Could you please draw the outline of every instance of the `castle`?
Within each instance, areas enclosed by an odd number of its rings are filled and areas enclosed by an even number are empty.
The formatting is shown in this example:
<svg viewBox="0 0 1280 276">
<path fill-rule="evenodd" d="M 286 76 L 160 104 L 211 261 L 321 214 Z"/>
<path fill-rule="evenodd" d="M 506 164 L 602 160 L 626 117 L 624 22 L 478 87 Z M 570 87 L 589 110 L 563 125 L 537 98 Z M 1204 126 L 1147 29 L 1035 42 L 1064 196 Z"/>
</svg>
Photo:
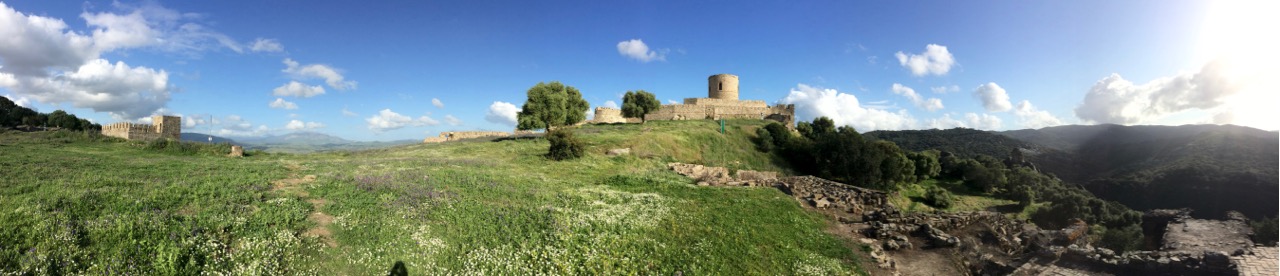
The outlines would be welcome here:
<svg viewBox="0 0 1280 276">
<path fill-rule="evenodd" d="M 153 124 L 138 124 L 126 122 L 121 122 L 108 125 L 102 127 L 102 134 L 106 136 L 116 137 L 131 140 L 142 140 L 167 139 L 180 140 L 181 126 L 181 117 L 173 116 L 162 116 L 158 115 L 152 117 Z"/>
<path fill-rule="evenodd" d="M 644 120 L 678 120 L 727 119 L 762 119 L 779 121 L 789 128 L 794 127 L 794 105 L 788 104 L 781 104 L 770 106 L 765 101 L 755 100 L 739 100 L 739 76 L 728 74 L 719 74 L 708 77 L 708 98 L 686 98 L 682 104 L 672 104 L 662 105 L 661 108 L 644 116 Z M 620 110 L 611 108 L 596 108 L 593 123 L 599 123 L 634 122 L 621 117 Z"/>
</svg>

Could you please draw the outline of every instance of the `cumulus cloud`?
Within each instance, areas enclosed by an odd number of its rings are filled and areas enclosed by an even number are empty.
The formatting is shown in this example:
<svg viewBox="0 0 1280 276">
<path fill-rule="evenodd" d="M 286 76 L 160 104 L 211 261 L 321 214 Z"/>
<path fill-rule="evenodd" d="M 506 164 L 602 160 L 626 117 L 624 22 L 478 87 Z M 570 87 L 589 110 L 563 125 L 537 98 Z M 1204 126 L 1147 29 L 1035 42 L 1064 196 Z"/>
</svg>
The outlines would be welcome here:
<svg viewBox="0 0 1280 276">
<path fill-rule="evenodd" d="M 1074 110 L 1076 117 L 1089 122 L 1102 123 L 1130 124 L 1148 122 L 1169 114 L 1194 109 L 1206 110 L 1223 105 L 1226 98 L 1236 94 L 1242 90 L 1241 80 L 1235 79 L 1225 72 L 1227 68 L 1220 62 L 1210 62 L 1195 73 L 1184 73 L 1169 77 L 1159 78 L 1140 85 L 1135 84 L 1123 78 L 1118 74 L 1113 74 L 1097 82 L 1086 95 L 1083 102 Z"/>
<path fill-rule="evenodd" d="M 282 98 L 277 98 L 276 100 L 269 103 L 269 107 L 275 109 L 280 109 L 291 110 L 299 108 L 295 103 L 286 101 Z"/>
<path fill-rule="evenodd" d="M 319 64 L 312 64 L 302 65 L 298 62 L 286 57 L 283 62 L 287 67 L 282 71 L 297 78 L 308 79 L 323 79 L 329 87 L 340 90 L 355 89 L 358 82 L 345 80 L 345 77 L 337 70 L 327 65 Z"/>
<path fill-rule="evenodd" d="M 602 107 L 609 108 L 617 109 L 619 108 L 618 104 L 615 101 L 611 100 L 607 100 L 602 106 Z"/>
<path fill-rule="evenodd" d="M 679 104 L 680 102 L 674 100 L 668 99 L 667 102 L 667 104 Z"/>
<path fill-rule="evenodd" d="M 427 116 L 422 116 L 417 119 L 397 113 L 389 109 L 383 109 L 378 114 L 366 119 L 367 125 L 369 129 L 379 132 L 398 129 L 410 126 L 431 126 L 438 125 L 439 121 L 433 119 Z"/>
<path fill-rule="evenodd" d="M 250 43 L 249 47 L 251 51 L 256 52 L 281 52 L 284 50 L 283 45 L 274 39 L 257 38 Z"/>
<path fill-rule="evenodd" d="M 276 96 L 289 96 L 306 98 L 324 94 L 325 90 L 323 87 L 318 85 L 314 86 L 309 86 L 296 81 L 290 81 L 290 82 L 274 89 L 272 94 Z"/>
<path fill-rule="evenodd" d="M 159 110 L 169 101 L 173 88 L 168 83 L 168 72 L 142 67 L 131 67 L 123 62 L 111 63 L 103 59 L 97 59 L 80 66 L 75 72 L 65 72 L 59 77 L 13 77 L 14 82 L 4 87 L 23 97 L 29 97 L 37 101 L 50 104 L 69 103 L 74 107 L 91 109 L 97 112 L 107 112 L 120 119 L 132 119 L 147 116 Z"/>
<path fill-rule="evenodd" d="M 444 117 L 444 121 L 448 124 L 452 126 L 458 126 L 462 124 L 462 121 L 459 119 L 450 114 L 451 115 L 447 115 Z"/>
<path fill-rule="evenodd" d="M 645 63 L 657 60 L 658 61 L 665 61 L 665 55 L 668 49 L 663 49 L 659 51 L 652 51 L 641 39 L 633 39 L 619 42 L 616 47 L 620 55 Z"/>
<path fill-rule="evenodd" d="M 437 98 L 432 98 L 431 101 L 432 105 L 438 108 L 444 108 L 444 105 L 442 101 Z"/>
<path fill-rule="evenodd" d="M 950 85 L 952 86 L 931 87 L 931 91 L 934 93 L 941 94 L 951 93 L 960 91 L 960 87 L 956 85 Z"/>
<path fill-rule="evenodd" d="M 924 124 L 927 128 L 942 129 L 958 128 L 956 127 L 990 130 L 1000 129 L 1002 125 L 1002 121 L 999 117 L 988 114 L 965 113 L 962 118 L 952 118 L 950 114 L 946 114 L 942 117 L 926 120 Z"/>
<path fill-rule="evenodd" d="M 1012 109 L 1012 103 L 1010 102 L 1010 98 L 1006 91 L 994 82 L 991 82 L 977 87 L 973 93 L 974 97 L 978 98 L 982 103 L 983 107 L 990 112 L 1003 112 Z"/>
<path fill-rule="evenodd" d="M 913 89 L 894 82 L 892 86 L 893 93 L 906 97 L 915 105 L 920 108 L 929 111 L 936 111 L 944 108 L 944 107 L 940 99 L 936 98 L 930 98 L 926 99 L 921 96 Z"/>
<path fill-rule="evenodd" d="M 948 51 L 947 47 L 935 44 L 927 44 L 925 52 L 918 54 L 907 54 L 900 51 L 895 54 L 901 66 L 909 69 L 913 75 L 919 76 L 930 75 L 946 75 L 955 63 L 954 56 Z"/>
<path fill-rule="evenodd" d="M 888 130 L 897 130 L 913 128 L 916 122 L 904 109 L 896 112 L 862 106 L 856 96 L 835 90 L 809 86 L 805 84 L 799 84 L 796 88 L 791 89 L 790 94 L 779 102 L 786 104 L 795 104 L 797 119 L 807 121 L 820 116 L 825 116 L 830 118 L 838 125 L 852 126 L 859 131 Z"/>
<path fill-rule="evenodd" d="M 1036 129 L 1053 126 L 1061 125 L 1064 123 L 1058 118 L 1046 111 L 1038 109 L 1026 100 L 1024 100 L 1019 102 L 1014 110 L 1014 114 L 1018 117 L 1020 123 L 1023 128 L 1027 128 Z"/>
<path fill-rule="evenodd" d="M 514 126 L 518 123 L 517 115 L 521 110 L 513 104 L 499 101 L 494 101 L 489 107 L 485 117 L 485 120 L 493 123 Z"/>
<path fill-rule="evenodd" d="M 31 104 L 29 99 L 25 97 L 19 97 L 7 94 L 3 96 L 7 98 L 16 105 L 19 106 L 27 108 L 32 108 Z"/>
<path fill-rule="evenodd" d="M 105 52 L 137 48 L 145 48 L 194 55 L 206 50 L 225 48 L 240 52 L 240 45 L 225 35 L 211 30 L 196 22 L 201 16 L 171 10 L 154 3 L 133 6 L 116 3 L 112 5 L 121 13 L 105 12 L 84 12 L 80 16 L 90 30 L 84 33 L 73 31 L 61 19 L 20 13 L 5 3 L 0 3 L 0 36 L 5 38 L 0 44 L 0 87 L 13 92 L 16 96 L 50 104 L 68 103 L 75 107 L 92 109 L 96 112 L 107 112 L 117 119 L 130 120 L 155 113 L 166 105 L 174 88 L 168 84 L 168 72 L 144 67 L 132 67 L 120 61 L 113 63 L 99 56 Z"/>
<path fill-rule="evenodd" d="M 229 115 L 222 121 L 215 120 L 211 123 L 220 127 L 212 134 L 220 136 L 261 136 L 268 133 L 269 129 L 264 125 L 260 125 L 256 128 L 254 128 L 252 122 L 248 121 L 237 115 Z"/>
<path fill-rule="evenodd" d="M 285 128 L 289 130 L 305 130 L 322 128 L 326 125 L 316 122 L 305 122 L 298 120 L 292 120 L 286 124 Z"/>
</svg>

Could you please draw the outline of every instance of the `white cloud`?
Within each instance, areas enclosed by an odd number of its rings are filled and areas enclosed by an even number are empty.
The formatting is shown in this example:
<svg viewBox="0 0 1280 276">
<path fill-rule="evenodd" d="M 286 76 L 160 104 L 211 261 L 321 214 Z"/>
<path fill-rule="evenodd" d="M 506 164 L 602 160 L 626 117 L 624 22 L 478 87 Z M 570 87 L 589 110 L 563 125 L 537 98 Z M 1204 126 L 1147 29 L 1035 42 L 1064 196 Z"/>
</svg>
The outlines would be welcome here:
<svg viewBox="0 0 1280 276">
<path fill-rule="evenodd" d="M 494 123 L 514 126 L 518 123 L 517 115 L 521 110 L 513 104 L 505 102 L 495 101 L 489 107 L 484 120 Z"/>
<path fill-rule="evenodd" d="M 619 42 L 616 47 L 618 51 L 622 56 L 637 60 L 643 63 L 647 63 L 653 61 L 665 61 L 665 57 L 666 49 L 662 49 L 661 52 L 650 50 L 648 46 L 640 39 L 633 39 Z"/>
<path fill-rule="evenodd" d="M 342 115 L 352 117 L 358 116 L 358 114 L 354 112 L 350 111 L 345 107 L 341 110 L 342 114 Z"/>
<path fill-rule="evenodd" d="M 183 122 L 183 128 L 193 128 L 199 125 L 205 125 L 210 123 L 207 115 L 194 115 L 186 116 L 179 114 L 182 118 Z"/>
<path fill-rule="evenodd" d="M 213 135 L 224 136 L 240 136 L 244 137 L 257 136 L 261 136 L 267 134 L 270 129 L 264 125 L 260 125 L 256 128 L 254 128 L 252 123 L 237 115 L 228 115 L 225 119 L 220 121 L 215 119 L 212 123 L 215 125 L 221 127 L 214 131 L 213 130 Z"/>
<path fill-rule="evenodd" d="M 92 38 L 67 30 L 67 26 L 61 19 L 24 14 L 15 10 L 4 3 L 0 3 L 0 37 L 5 37 L 4 42 L 0 44 L 0 72 L 15 74 L 21 76 L 47 76 L 46 68 L 71 69 L 79 67 L 87 61 L 98 57 L 98 50 L 94 47 Z"/>
<path fill-rule="evenodd" d="M 34 100 L 49 104 L 68 103 L 77 108 L 88 108 L 98 112 L 108 112 L 117 118 L 133 119 L 150 115 L 166 105 L 174 88 L 168 84 L 168 72 L 142 67 L 131 67 L 123 62 L 111 63 L 103 59 L 95 59 L 81 66 L 74 72 L 63 72 L 59 77 L 16 76 L 1 72 L 0 75 L 8 75 L 15 80 L 5 87 L 22 97 L 29 97 Z"/>
<path fill-rule="evenodd" d="M 618 109 L 619 107 L 617 103 L 616 102 L 612 100 L 608 100 L 607 102 L 606 100 L 602 106 L 602 107 L 609 108 Z"/>
<path fill-rule="evenodd" d="M 920 108 L 929 111 L 936 111 L 944 108 L 944 107 L 940 99 L 936 98 L 930 98 L 926 99 L 921 96 L 913 89 L 894 82 L 892 86 L 893 93 L 906 97 L 915 105 Z"/>
<path fill-rule="evenodd" d="M 291 110 L 299 108 L 295 103 L 286 101 L 282 98 L 277 98 L 276 100 L 269 103 L 269 107 L 275 109 L 280 109 Z"/>
<path fill-rule="evenodd" d="M 287 68 L 282 71 L 297 78 L 310 79 L 317 78 L 325 80 L 326 84 L 332 88 L 340 90 L 355 89 L 358 83 L 354 81 L 347 81 L 344 76 L 335 69 L 327 65 L 319 64 L 314 64 L 302 65 L 296 61 L 286 58 L 283 62 Z"/>
<path fill-rule="evenodd" d="M 301 97 L 305 98 L 325 94 L 325 89 L 321 86 L 318 85 L 314 86 L 309 86 L 296 81 L 290 81 L 290 82 L 274 89 L 272 94 L 276 96 L 284 96 Z"/>
<path fill-rule="evenodd" d="M 250 50 L 254 52 L 282 52 L 284 49 L 282 44 L 278 41 L 274 39 L 256 38 L 249 46 Z"/>
<path fill-rule="evenodd" d="M 1076 117 L 1089 122 L 1125 124 L 1147 123 L 1173 113 L 1195 109 L 1207 110 L 1223 105 L 1226 98 L 1242 91 L 1241 80 L 1232 78 L 1221 62 L 1211 62 L 1202 67 L 1200 71 L 1195 73 L 1183 73 L 1175 76 L 1159 78 L 1140 85 L 1136 85 L 1117 74 L 1113 74 L 1097 82 L 1089 91 L 1080 105 L 1074 110 Z"/>
<path fill-rule="evenodd" d="M 7 94 L 3 96 L 7 98 L 16 105 L 19 106 L 31 109 L 31 104 L 29 99 L 25 97 L 18 97 L 11 95 Z"/>
<path fill-rule="evenodd" d="M 398 129 L 409 126 L 431 126 L 438 125 L 439 121 L 433 119 L 427 116 L 422 116 L 416 119 L 396 113 L 389 109 L 383 109 L 376 115 L 366 119 L 368 128 L 378 132 Z"/>
<path fill-rule="evenodd" d="M 82 13 L 80 17 L 84 19 L 88 25 L 95 28 L 91 35 L 97 48 L 102 51 L 143 47 L 150 47 L 161 50 L 193 55 L 199 52 L 221 48 L 226 48 L 238 53 L 243 52 L 243 46 L 225 34 L 209 29 L 199 22 L 192 22 L 204 16 L 192 13 L 184 13 L 163 7 L 155 3 L 147 3 L 136 6 L 114 3 L 115 8 L 128 11 L 127 15 L 106 12 L 98 13 Z"/>
<path fill-rule="evenodd" d="M 930 75 L 946 75 L 955 63 L 954 56 L 948 51 L 947 47 L 935 44 L 928 44 L 924 53 L 918 54 L 907 54 L 900 51 L 895 54 L 901 66 L 909 69 L 913 75 L 919 76 Z"/>
<path fill-rule="evenodd" d="M 854 95 L 840 92 L 836 90 L 813 87 L 803 84 L 799 84 L 796 88 L 791 89 L 790 94 L 779 102 L 786 104 L 795 104 L 797 120 L 810 121 L 815 117 L 824 116 L 829 117 L 838 125 L 849 125 L 861 132 L 877 130 L 892 130 L 911 129 L 917 122 L 904 110 L 893 112 L 881 109 L 870 108 L 862 106 Z"/>
<path fill-rule="evenodd" d="M 1019 119 L 1022 128 L 1027 128 L 1036 129 L 1053 126 L 1061 125 L 1064 123 L 1058 118 L 1046 111 L 1038 109 L 1026 100 L 1019 102 L 1014 110 L 1014 113 Z"/>
<path fill-rule="evenodd" d="M 444 105 L 442 101 L 437 98 L 432 98 L 431 101 L 432 105 L 438 108 L 444 108 Z"/>
<path fill-rule="evenodd" d="M 950 85 L 952 86 L 931 87 L 931 91 L 934 93 L 941 94 L 951 93 L 960 91 L 960 87 L 957 85 Z"/>
<path fill-rule="evenodd" d="M 961 119 L 951 118 L 951 114 L 945 114 L 940 118 L 926 120 L 924 124 L 927 128 L 940 129 L 947 129 L 960 127 L 989 130 L 993 130 L 1000 129 L 1002 125 L 1002 119 L 993 115 L 987 114 L 966 113 Z"/>
<path fill-rule="evenodd" d="M 285 128 L 289 130 L 305 130 L 322 128 L 326 125 L 316 122 L 305 122 L 298 120 L 292 120 L 286 124 Z"/>
<path fill-rule="evenodd" d="M 451 115 L 447 115 L 444 117 L 444 121 L 448 124 L 452 126 L 458 126 L 462 124 L 462 121 L 459 119 L 450 114 Z"/>
<path fill-rule="evenodd" d="M 674 100 L 668 99 L 667 102 L 667 104 L 680 104 L 680 102 Z"/>
<path fill-rule="evenodd" d="M 981 101 L 984 108 L 990 112 L 1003 112 L 1012 109 L 1012 104 L 1009 96 L 1005 90 L 992 81 L 976 88 L 972 95 Z"/>
</svg>

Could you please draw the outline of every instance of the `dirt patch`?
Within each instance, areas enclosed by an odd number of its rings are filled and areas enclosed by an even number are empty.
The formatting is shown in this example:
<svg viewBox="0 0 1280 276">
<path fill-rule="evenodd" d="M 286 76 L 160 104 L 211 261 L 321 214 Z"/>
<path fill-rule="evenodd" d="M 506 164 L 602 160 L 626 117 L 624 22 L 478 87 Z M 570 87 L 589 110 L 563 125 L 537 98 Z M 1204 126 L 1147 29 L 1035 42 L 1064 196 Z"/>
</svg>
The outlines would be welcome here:
<svg viewBox="0 0 1280 276">
<path fill-rule="evenodd" d="M 277 180 L 272 183 L 272 191 L 285 195 L 294 195 L 303 199 L 312 205 L 312 212 L 308 214 L 307 219 L 317 225 L 307 230 L 302 233 L 303 236 L 308 237 L 317 238 L 328 247 L 338 247 L 339 245 L 333 237 L 332 231 L 327 227 L 333 222 L 334 217 L 323 212 L 322 209 L 329 204 L 328 200 L 321 198 L 312 198 L 303 185 L 315 181 L 318 177 L 315 175 L 307 175 L 300 177 L 295 173 L 306 168 L 300 164 L 294 163 L 286 163 L 284 166 L 291 171 L 289 178 Z"/>
</svg>

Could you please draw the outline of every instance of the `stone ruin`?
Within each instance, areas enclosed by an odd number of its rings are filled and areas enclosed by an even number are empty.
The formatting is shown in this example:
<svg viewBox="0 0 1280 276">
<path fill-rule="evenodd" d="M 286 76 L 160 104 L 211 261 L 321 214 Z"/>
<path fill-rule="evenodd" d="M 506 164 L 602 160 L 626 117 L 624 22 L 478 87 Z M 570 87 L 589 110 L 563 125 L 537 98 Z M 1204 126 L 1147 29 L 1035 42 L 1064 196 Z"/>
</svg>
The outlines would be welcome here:
<svg viewBox="0 0 1280 276">
<path fill-rule="evenodd" d="M 777 121 L 790 128 L 794 128 L 794 105 L 786 104 L 781 104 L 770 106 L 763 101 L 755 100 L 738 100 L 738 87 L 739 81 L 738 76 L 729 74 L 719 74 L 708 77 L 708 98 L 686 98 L 682 104 L 670 104 L 664 105 L 659 109 L 644 116 L 644 120 L 698 120 L 711 119 L 715 120 L 724 119 L 760 119 Z"/>
<path fill-rule="evenodd" d="M 524 137 L 535 136 L 539 134 L 529 130 L 516 130 L 512 132 L 490 131 L 455 131 L 441 132 L 438 137 L 429 137 L 424 139 L 423 142 L 429 144 L 463 140 L 470 139 L 490 139 L 503 138 Z"/>
<path fill-rule="evenodd" d="M 732 177 L 727 168 L 670 162 L 667 167 L 678 173 L 693 178 L 699 185 L 718 186 L 771 187 L 790 195 L 802 204 L 834 218 L 839 224 L 836 229 L 857 237 L 858 241 L 870 247 L 870 255 L 878 267 L 870 268 L 872 274 L 945 275 L 961 274 L 980 275 L 1277 275 L 1279 248 L 1255 246 L 1249 239 L 1252 233 L 1243 215 L 1230 212 L 1228 220 L 1191 219 L 1189 210 L 1152 210 L 1143 215 L 1144 235 L 1150 237 L 1148 244 L 1154 243 L 1154 249 L 1121 253 L 1089 244 L 1088 224 L 1075 218 L 1064 229 L 1042 229 L 1031 223 L 1011 218 L 996 212 L 903 213 L 888 201 L 888 193 L 853 186 L 812 176 L 777 177 L 777 173 L 740 170 Z"/>
<path fill-rule="evenodd" d="M 586 123 L 600 124 L 615 123 L 640 123 L 643 121 L 639 118 L 627 118 L 623 117 L 621 110 L 616 108 L 596 107 L 594 111 L 594 115 L 593 119 Z"/>
<path fill-rule="evenodd" d="M 180 140 L 181 126 L 181 117 L 175 116 L 162 116 L 158 115 L 152 117 L 152 124 L 141 124 L 125 122 L 120 122 L 103 126 L 101 132 L 105 136 L 116 137 L 131 140 L 139 140 L 143 141 L 159 139 L 165 139 Z"/>
</svg>

